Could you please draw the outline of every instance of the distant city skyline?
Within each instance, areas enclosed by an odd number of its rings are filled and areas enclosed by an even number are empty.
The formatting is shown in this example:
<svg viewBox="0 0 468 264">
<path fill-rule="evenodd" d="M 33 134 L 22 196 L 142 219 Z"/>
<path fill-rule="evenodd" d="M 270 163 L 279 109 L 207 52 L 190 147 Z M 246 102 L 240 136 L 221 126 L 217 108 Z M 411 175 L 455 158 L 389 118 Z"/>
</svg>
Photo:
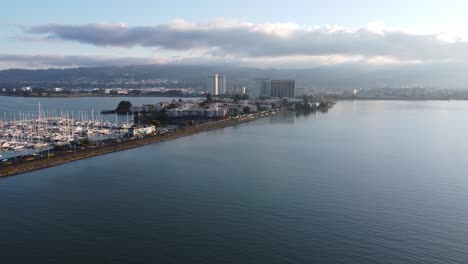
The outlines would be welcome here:
<svg viewBox="0 0 468 264">
<path fill-rule="evenodd" d="M 426 1 L 416 0 L 409 3 L 401 0 L 389 2 L 367 0 L 351 1 L 332 0 L 327 2 L 299 0 L 288 1 L 287 5 L 276 5 L 266 1 L 239 1 L 223 4 L 222 9 L 213 1 L 199 1 L 192 3 L 177 0 L 169 2 L 153 1 L 100 1 L 96 3 L 91 0 L 58 2 L 47 0 L 34 3 L 27 1 L 10 1 L 3 3 L 0 21 L 0 69 L 17 68 L 64 68 L 82 66 L 131 65 L 144 64 L 187 64 L 192 65 L 231 64 L 235 65 L 279 68 L 306 68 L 339 66 L 386 67 L 433 65 L 448 65 L 467 68 L 468 50 L 468 19 L 464 13 L 468 8 L 468 1 Z"/>
</svg>

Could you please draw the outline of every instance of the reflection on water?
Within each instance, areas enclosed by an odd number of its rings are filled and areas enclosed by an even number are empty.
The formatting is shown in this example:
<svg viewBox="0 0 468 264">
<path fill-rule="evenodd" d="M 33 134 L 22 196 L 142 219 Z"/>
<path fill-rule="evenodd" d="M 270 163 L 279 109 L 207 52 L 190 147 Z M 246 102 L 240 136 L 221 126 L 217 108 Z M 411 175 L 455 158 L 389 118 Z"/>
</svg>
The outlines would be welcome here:
<svg viewBox="0 0 468 264">
<path fill-rule="evenodd" d="M 271 116 L 268 120 L 270 124 L 293 124 L 295 121 L 295 114 L 291 112 L 285 112 L 287 113 L 283 113 L 276 115 Z"/>
</svg>

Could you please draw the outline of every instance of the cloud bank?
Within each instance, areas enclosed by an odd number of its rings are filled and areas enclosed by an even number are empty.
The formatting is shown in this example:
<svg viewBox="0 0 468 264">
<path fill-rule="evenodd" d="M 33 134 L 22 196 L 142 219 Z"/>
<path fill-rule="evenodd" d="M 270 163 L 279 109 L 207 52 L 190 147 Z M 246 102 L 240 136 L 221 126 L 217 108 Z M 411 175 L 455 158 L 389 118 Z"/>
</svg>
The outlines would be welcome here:
<svg viewBox="0 0 468 264">
<path fill-rule="evenodd" d="M 141 26 L 131 27 L 125 24 L 108 24 L 100 23 L 81 25 L 57 24 L 49 24 L 24 27 L 24 32 L 38 37 L 57 40 L 72 41 L 100 46 L 127 47 L 155 47 L 170 51 L 204 50 L 209 56 L 220 57 L 234 57 L 254 60 L 259 59 L 273 60 L 279 58 L 315 58 L 334 57 L 346 62 L 350 59 L 363 58 L 372 62 L 389 63 L 416 63 L 453 62 L 468 60 L 468 42 L 459 40 L 451 41 L 444 40 L 438 35 L 420 35 L 383 27 L 367 26 L 357 29 L 349 29 L 336 26 L 314 27 L 306 27 L 291 23 L 281 24 L 257 24 L 219 20 L 208 23 L 194 24 L 180 19 L 169 23 L 152 26 Z"/>
</svg>

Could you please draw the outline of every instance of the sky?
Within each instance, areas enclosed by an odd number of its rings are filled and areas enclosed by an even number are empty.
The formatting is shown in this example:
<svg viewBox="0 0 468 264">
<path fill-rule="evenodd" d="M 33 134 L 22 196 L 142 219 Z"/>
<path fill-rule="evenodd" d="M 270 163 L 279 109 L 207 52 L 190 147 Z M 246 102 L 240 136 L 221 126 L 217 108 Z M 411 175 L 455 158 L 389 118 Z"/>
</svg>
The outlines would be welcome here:
<svg viewBox="0 0 468 264">
<path fill-rule="evenodd" d="M 82 66 L 152 64 L 229 64 L 246 66 L 296 68 L 326 67 L 340 65 L 350 65 L 364 67 L 423 65 L 465 65 L 468 60 L 468 0 L 411 0 L 375 1 L 369 0 L 337 0 L 319 1 L 307 0 L 269 1 L 238 0 L 234 1 L 200 1 L 100 0 L 71 0 L 67 1 L 51 0 L 5 0 L 0 11 L 0 69 L 17 68 L 62 68 Z"/>
</svg>

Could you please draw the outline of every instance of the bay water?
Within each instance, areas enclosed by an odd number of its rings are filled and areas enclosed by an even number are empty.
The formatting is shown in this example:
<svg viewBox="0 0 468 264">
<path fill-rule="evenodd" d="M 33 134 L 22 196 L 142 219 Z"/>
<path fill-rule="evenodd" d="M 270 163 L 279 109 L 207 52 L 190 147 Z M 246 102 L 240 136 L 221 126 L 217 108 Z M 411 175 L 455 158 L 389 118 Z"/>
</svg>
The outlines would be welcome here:
<svg viewBox="0 0 468 264">
<path fill-rule="evenodd" d="M 328 112 L 308 115 L 285 114 L 144 147 L 83 160 L 0 180 L 0 263 L 319 263 L 466 263 L 468 257 L 468 101 L 342 101 Z M 108 102 L 109 98 L 50 99 L 70 107 L 101 105 L 103 109 L 113 108 L 119 100 Z M 0 99 L 1 108 L 13 109 L 8 97 Z M 38 103 L 30 101 L 31 112 Z M 155 98 L 139 99 L 149 103 Z M 19 100 L 36 100 L 27 98 L 13 98 Z"/>
</svg>

